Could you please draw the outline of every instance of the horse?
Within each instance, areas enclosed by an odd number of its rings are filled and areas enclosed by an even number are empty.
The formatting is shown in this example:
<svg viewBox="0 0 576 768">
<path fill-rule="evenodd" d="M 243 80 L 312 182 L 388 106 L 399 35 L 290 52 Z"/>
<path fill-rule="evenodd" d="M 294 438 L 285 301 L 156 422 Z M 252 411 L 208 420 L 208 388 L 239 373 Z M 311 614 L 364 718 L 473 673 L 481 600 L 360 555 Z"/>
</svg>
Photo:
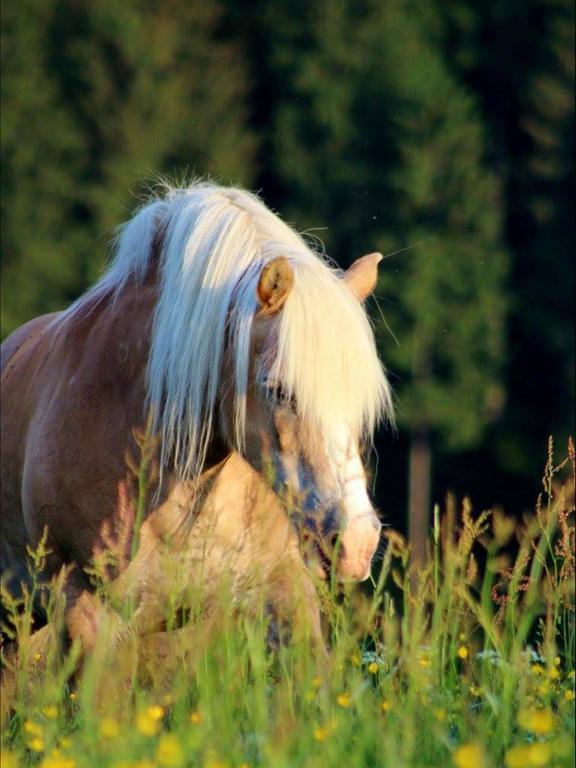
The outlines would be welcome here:
<svg viewBox="0 0 576 768">
<path fill-rule="evenodd" d="M 11 591 L 26 581 L 28 552 L 44 542 L 46 576 L 63 573 L 64 623 L 68 636 L 88 652 L 105 626 L 122 626 L 122 619 L 95 594 L 89 566 L 128 527 L 111 585 L 116 595 L 133 600 L 130 631 L 142 637 L 165 628 L 167 600 L 197 587 L 210 596 L 224 577 L 239 604 L 263 589 L 274 614 L 291 627 L 303 626 L 312 637 L 322 638 L 316 578 L 361 581 L 368 578 L 382 527 L 367 490 L 362 453 L 379 421 L 393 418 L 392 394 L 363 303 L 375 286 L 380 253 L 362 257 L 343 273 L 252 193 L 199 180 L 185 187 L 164 187 L 119 228 L 113 255 L 101 278 L 66 310 L 31 319 L 1 345 L 1 456 L 2 574 Z M 149 484 L 137 515 L 131 505 L 126 467 L 145 434 L 153 446 Z"/>
</svg>

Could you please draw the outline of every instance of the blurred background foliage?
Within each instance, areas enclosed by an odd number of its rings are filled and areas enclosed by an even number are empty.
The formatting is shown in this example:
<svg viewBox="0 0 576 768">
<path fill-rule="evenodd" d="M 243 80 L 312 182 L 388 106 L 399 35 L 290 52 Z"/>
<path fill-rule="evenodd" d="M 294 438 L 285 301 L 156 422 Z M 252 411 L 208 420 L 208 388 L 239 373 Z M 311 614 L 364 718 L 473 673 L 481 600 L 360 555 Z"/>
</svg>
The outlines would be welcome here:
<svg viewBox="0 0 576 768">
<path fill-rule="evenodd" d="M 85 289 L 103 269 L 113 228 L 127 218 L 159 172 L 178 179 L 200 174 L 259 190 L 265 201 L 298 228 L 323 241 L 330 256 L 343 267 L 373 249 L 391 255 L 383 262 L 373 315 L 381 352 L 397 392 L 399 436 L 384 431 L 377 436 L 378 472 L 374 493 L 387 521 L 403 529 L 408 504 L 415 524 L 422 526 L 432 504 L 450 490 L 469 494 L 478 508 L 500 503 L 516 513 L 531 505 L 538 490 L 548 433 L 563 444 L 574 427 L 574 336 L 572 319 L 574 288 L 574 3 L 570 0 L 330 0 L 212 0 L 207 3 L 194 0 L 5 0 L 2 6 L 2 337 L 32 316 L 62 307 Z"/>
</svg>

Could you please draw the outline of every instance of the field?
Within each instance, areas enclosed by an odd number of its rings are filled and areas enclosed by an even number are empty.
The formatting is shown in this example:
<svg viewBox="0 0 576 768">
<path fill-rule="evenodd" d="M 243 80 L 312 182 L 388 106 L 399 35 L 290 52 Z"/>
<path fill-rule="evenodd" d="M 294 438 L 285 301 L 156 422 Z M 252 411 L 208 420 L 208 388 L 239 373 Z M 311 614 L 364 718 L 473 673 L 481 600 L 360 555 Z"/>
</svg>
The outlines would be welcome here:
<svg viewBox="0 0 576 768">
<path fill-rule="evenodd" d="M 112 653 L 99 646 L 73 679 L 77 649 L 60 650 L 56 642 L 39 646 L 30 638 L 32 593 L 22 604 L 12 604 L 13 620 L 8 632 L 19 639 L 21 651 L 19 661 L 6 657 L 5 686 L 14 688 L 14 709 L 3 725 L 2 768 L 31 764 L 47 768 L 136 768 L 200 766 L 207 768 L 322 766 L 412 766 L 472 768 L 567 766 L 574 764 L 574 455 L 555 466 L 551 452 L 534 513 L 518 522 L 501 511 L 478 512 L 449 498 L 443 510 L 435 509 L 428 566 L 410 569 L 408 548 L 401 537 L 389 530 L 377 581 L 368 589 L 342 589 L 333 584 L 323 586 L 329 654 L 325 660 L 305 643 L 280 643 L 272 650 L 266 611 L 231 610 L 224 584 L 219 608 L 208 620 L 199 601 L 185 617 L 170 615 L 176 627 L 169 640 L 141 642 L 136 664 L 132 643 Z M 59 625 L 58 602 L 53 599 L 48 608 L 54 626 Z M 44 551 L 31 554 L 32 569 L 41 567 Z"/>
</svg>

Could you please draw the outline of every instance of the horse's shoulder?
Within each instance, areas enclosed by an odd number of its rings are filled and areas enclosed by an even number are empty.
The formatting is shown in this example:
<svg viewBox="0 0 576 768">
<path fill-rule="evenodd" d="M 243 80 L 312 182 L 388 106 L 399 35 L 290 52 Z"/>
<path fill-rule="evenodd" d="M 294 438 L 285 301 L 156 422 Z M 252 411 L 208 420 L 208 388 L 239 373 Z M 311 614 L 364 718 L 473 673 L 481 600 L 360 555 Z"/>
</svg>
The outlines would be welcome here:
<svg viewBox="0 0 576 768">
<path fill-rule="evenodd" d="M 15 361 L 17 355 L 21 354 L 35 344 L 42 337 L 50 323 L 57 318 L 60 313 L 54 312 L 36 317 L 20 326 L 7 337 L 0 347 L 0 371 L 4 371 L 6 367 L 11 361 Z"/>
</svg>

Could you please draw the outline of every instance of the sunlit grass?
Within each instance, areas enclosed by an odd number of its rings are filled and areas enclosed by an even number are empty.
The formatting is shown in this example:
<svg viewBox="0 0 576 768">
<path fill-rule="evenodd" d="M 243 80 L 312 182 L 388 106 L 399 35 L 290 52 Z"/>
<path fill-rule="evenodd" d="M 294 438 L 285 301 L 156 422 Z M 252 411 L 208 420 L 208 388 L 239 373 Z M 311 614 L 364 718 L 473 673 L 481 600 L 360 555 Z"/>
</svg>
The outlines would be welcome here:
<svg viewBox="0 0 576 768">
<path fill-rule="evenodd" d="M 187 624 L 166 637 L 140 641 L 138 663 L 124 666 L 125 657 L 134 661 L 135 648 L 129 644 L 113 653 L 99 647 L 73 679 L 78 650 L 58 648 L 59 605 L 55 588 L 49 610 L 55 629 L 46 645 L 30 642 L 32 594 L 11 607 L 14 617 L 10 631 L 20 639 L 21 655 L 11 677 L 16 682 L 13 712 L 4 724 L 2 766 L 37 765 L 47 768 L 107 768 L 279 766 L 455 766 L 462 768 L 569 766 L 574 762 L 574 546 L 573 459 L 555 467 L 550 453 L 541 496 L 534 514 L 516 522 L 501 512 L 474 514 L 468 501 L 459 506 L 449 498 L 431 535 L 429 565 L 413 573 L 409 567 L 409 551 L 403 539 L 391 530 L 373 595 L 354 588 L 337 593 L 326 585 L 323 594 L 330 648 L 329 660 L 317 657 L 308 645 L 288 643 L 273 651 L 266 642 L 268 617 L 264 609 L 249 614 L 233 608 L 224 588 L 216 618 L 207 625 L 200 611 L 192 612 Z M 37 571 L 45 552 L 30 553 Z"/>
</svg>

